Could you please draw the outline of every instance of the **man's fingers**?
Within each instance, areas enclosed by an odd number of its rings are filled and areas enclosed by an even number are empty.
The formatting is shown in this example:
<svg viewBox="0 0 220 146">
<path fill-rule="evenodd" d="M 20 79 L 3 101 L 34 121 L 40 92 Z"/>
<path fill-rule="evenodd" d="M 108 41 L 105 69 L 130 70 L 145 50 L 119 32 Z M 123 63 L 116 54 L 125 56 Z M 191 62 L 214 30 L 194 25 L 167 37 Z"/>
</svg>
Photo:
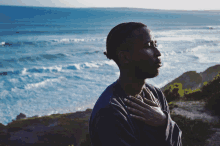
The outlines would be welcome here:
<svg viewBox="0 0 220 146">
<path fill-rule="evenodd" d="M 146 122 L 146 119 L 142 117 L 131 114 L 130 115 L 136 119 L 140 120 L 141 121 Z"/>
<path fill-rule="evenodd" d="M 126 103 L 127 103 L 136 109 L 141 110 L 139 111 L 144 111 L 145 110 L 146 104 L 140 101 L 140 100 L 133 97 L 127 97 L 130 99 L 124 99 Z"/>
<path fill-rule="evenodd" d="M 144 116 L 144 113 L 143 112 L 133 108 L 129 107 L 127 107 L 129 111 L 130 111 L 136 115 L 143 116 Z"/>
<path fill-rule="evenodd" d="M 157 107 L 159 106 L 155 103 L 149 100 L 144 98 L 144 102 L 151 105 L 152 106 L 156 106 Z"/>
</svg>

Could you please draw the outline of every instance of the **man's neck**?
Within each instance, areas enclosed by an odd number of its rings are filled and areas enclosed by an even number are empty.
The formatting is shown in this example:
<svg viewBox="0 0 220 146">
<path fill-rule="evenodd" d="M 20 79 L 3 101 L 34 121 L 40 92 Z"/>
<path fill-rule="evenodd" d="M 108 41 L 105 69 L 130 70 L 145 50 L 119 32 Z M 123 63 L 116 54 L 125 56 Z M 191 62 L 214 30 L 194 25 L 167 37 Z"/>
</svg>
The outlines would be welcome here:
<svg viewBox="0 0 220 146">
<path fill-rule="evenodd" d="M 144 79 L 140 79 L 129 77 L 120 76 L 118 80 L 118 81 L 122 88 L 125 92 L 128 95 L 135 96 L 137 94 L 141 93 L 142 89 L 145 84 L 145 80 Z"/>
</svg>

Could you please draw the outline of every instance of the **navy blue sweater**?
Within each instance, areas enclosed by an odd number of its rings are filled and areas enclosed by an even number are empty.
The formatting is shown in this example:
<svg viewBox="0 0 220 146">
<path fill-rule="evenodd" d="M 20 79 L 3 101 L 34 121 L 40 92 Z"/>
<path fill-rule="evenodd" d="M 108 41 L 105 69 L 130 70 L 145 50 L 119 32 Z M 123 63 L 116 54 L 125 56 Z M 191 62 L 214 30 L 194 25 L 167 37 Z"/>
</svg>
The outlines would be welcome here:
<svg viewBox="0 0 220 146">
<path fill-rule="evenodd" d="M 154 95 L 160 102 L 160 106 L 162 110 L 168 118 L 165 126 L 159 127 L 155 127 L 148 125 L 143 122 L 138 120 L 131 117 L 129 112 L 125 106 L 124 98 L 128 97 L 117 81 L 116 80 L 113 84 L 109 85 L 106 89 L 101 95 L 97 101 L 93 109 L 89 122 L 89 133 L 91 141 L 92 146 L 182 146 L 182 138 L 181 140 L 182 132 L 178 125 L 171 119 L 170 114 L 169 107 L 167 103 L 166 99 L 162 91 L 158 88 L 157 88 L 150 84 L 145 84 L 145 86 L 149 88 Z M 142 97 L 145 98 L 144 92 L 142 92 Z"/>
</svg>

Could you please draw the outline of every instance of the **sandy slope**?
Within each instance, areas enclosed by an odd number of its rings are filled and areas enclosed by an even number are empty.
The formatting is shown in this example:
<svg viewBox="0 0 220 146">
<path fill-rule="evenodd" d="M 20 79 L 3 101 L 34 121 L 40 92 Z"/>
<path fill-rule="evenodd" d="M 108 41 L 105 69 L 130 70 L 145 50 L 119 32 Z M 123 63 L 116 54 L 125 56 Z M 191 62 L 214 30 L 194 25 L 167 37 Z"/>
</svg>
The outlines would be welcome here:
<svg viewBox="0 0 220 146">
<path fill-rule="evenodd" d="M 220 121 L 220 119 L 216 116 L 212 115 L 210 111 L 206 110 L 205 110 L 204 106 L 205 102 L 199 101 L 179 101 L 174 103 L 177 105 L 178 105 L 178 107 L 171 110 L 171 114 L 173 112 L 175 114 L 185 116 L 191 119 L 202 119 L 204 121 L 208 121 L 210 123 L 215 123 Z M 206 146 L 220 146 L 220 128 L 212 128 L 212 130 L 216 131 L 207 141 L 210 143 Z"/>
</svg>

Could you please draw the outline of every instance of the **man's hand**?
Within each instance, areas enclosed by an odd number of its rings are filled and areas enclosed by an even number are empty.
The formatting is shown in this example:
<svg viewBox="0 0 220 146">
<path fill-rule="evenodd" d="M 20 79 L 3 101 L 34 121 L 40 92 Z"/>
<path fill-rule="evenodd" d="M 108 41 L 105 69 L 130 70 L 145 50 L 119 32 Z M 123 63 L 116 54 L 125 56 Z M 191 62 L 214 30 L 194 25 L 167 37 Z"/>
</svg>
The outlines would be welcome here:
<svg viewBox="0 0 220 146">
<path fill-rule="evenodd" d="M 131 100 L 125 99 L 125 102 L 130 106 L 127 106 L 127 108 L 128 110 L 134 114 L 129 114 L 133 117 L 144 122 L 149 125 L 157 127 L 160 126 L 164 126 L 166 123 L 167 118 L 165 114 L 163 112 L 158 104 L 154 99 L 155 99 L 154 95 L 151 93 L 149 89 L 148 89 L 146 90 L 148 94 L 145 95 L 149 97 L 150 98 L 146 99 L 144 97 L 144 103 L 137 99 L 131 96 L 128 98 Z M 149 100 L 147 99 L 153 99 L 151 100 L 153 101 Z"/>
</svg>

